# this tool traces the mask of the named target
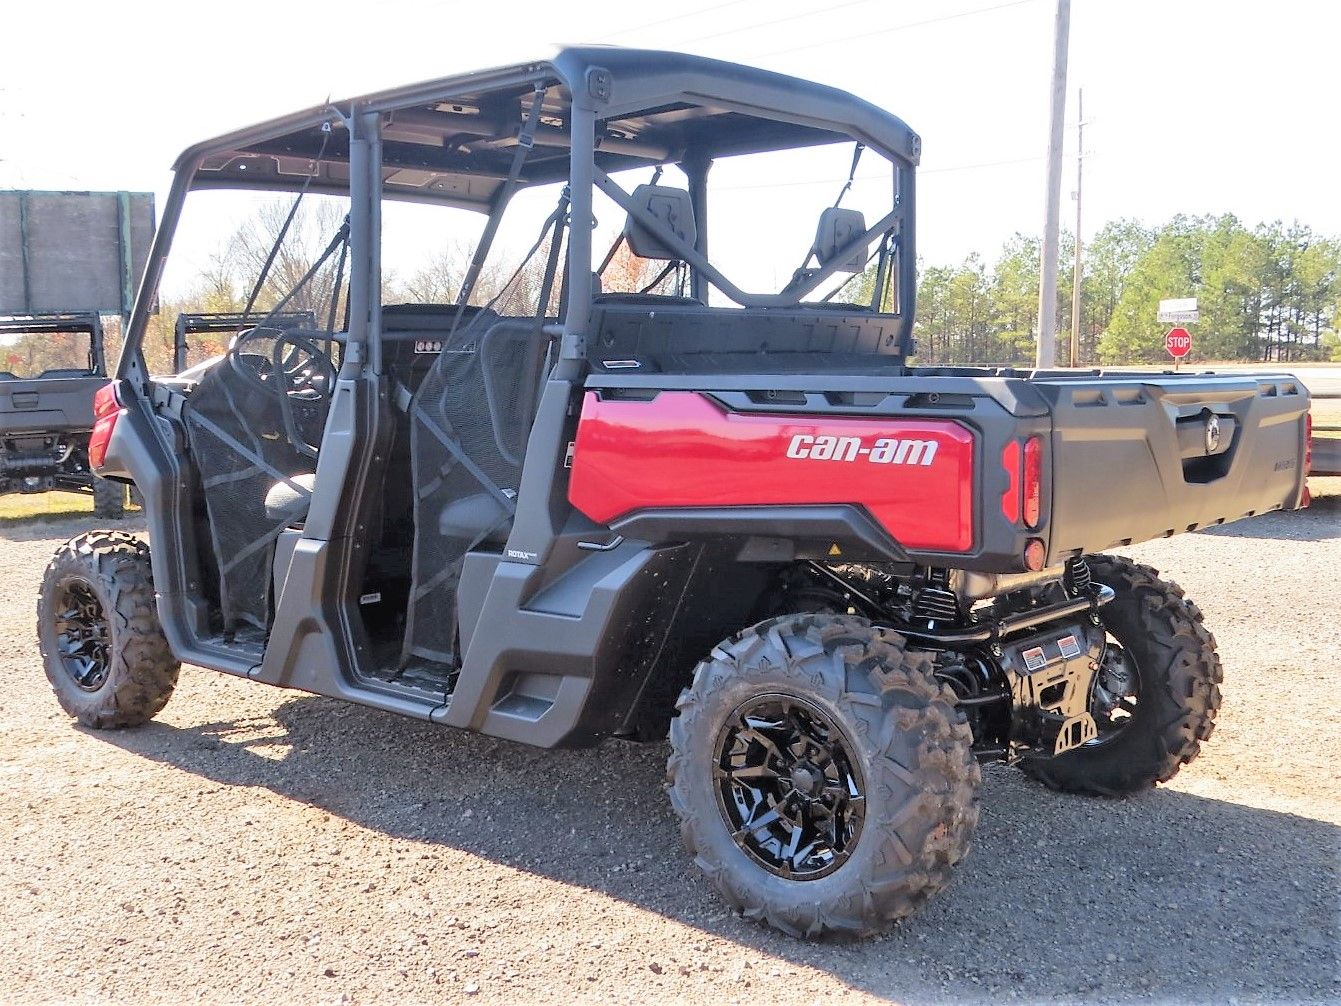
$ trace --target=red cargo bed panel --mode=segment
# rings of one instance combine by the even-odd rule
[[[596,391],[586,393],[575,445],[568,499],[579,511],[600,524],[650,508],[846,504],[861,505],[903,546],[922,550],[967,552],[973,547],[973,435],[954,421],[733,413],[697,392],[663,392],[649,401],[603,400]]]

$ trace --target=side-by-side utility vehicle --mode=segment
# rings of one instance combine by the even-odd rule
[[[108,383],[104,356],[104,335],[100,317],[92,312],[21,315],[0,318],[0,495],[41,493],[56,490],[92,494],[95,515],[101,518],[122,518],[128,489],[123,483],[96,477],[89,462],[90,435],[94,424],[93,396]]]
[[[82,534],[60,549],[46,575],[38,615],[46,671],[65,710],[94,727],[142,724],[165,706],[182,662],[543,747],[670,736],[667,790],[695,862],[738,910],[793,934],[877,932],[939,891],[970,846],[982,761],[1009,761],[1057,790],[1122,795],[1170,779],[1212,733],[1223,672],[1199,608],[1153,569],[1105,550],[1305,503],[1305,389],[1288,374],[1086,373],[914,365],[915,181],[922,141],[902,120],[840,90],[759,70],[675,53],[568,47],[547,60],[444,79],[316,108],[201,143],[182,155],[114,381],[98,395],[92,462],[143,492],[150,544],[113,531]],[[340,204],[291,291],[275,294],[270,255],[255,287],[273,293],[219,362],[170,381],[150,376],[141,351],[147,318],[185,202],[235,188]],[[474,243],[443,303],[383,303],[384,271],[401,276],[465,235]],[[300,303],[317,321],[280,323]]]

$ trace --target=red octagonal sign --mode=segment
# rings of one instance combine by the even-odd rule
[[[1185,357],[1190,352],[1192,345],[1192,338],[1190,334],[1185,328],[1177,327],[1169,331],[1165,338],[1165,348],[1170,355],[1175,358]]]

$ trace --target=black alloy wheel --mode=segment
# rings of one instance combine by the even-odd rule
[[[106,613],[91,583],[79,578],[71,578],[61,584],[57,592],[55,629],[57,650],[61,666],[77,687],[86,692],[97,692],[106,680],[110,670],[109,633]]]
[[[849,858],[859,839],[865,816],[864,781],[851,753],[853,746],[831,719],[813,705],[797,697],[779,693],[756,696],[740,706],[722,727],[717,739],[716,766],[718,806],[737,845],[768,872],[792,880],[816,880],[833,872]]]
[[[1091,687],[1089,710],[1096,724],[1098,735],[1085,746],[1101,745],[1113,741],[1132,724],[1140,698],[1140,671],[1131,654],[1110,636],[1107,641],[1099,669],[1094,676]]]

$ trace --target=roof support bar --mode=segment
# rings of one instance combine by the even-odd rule
[[[343,367],[352,370],[351,377],[366,365],[368,373],[381,373],[380,312],[381,266],[380,255],[381,195],[380,118],[379,113],[356,109],[351,117],[350,161],[351,165],[350,247],[354,250],[350,273],[349,308],[349,330]]]
[[[575,101],[572,108],[570,170],[570,221],[566,278],[569,293],[564,316],[564,331],[561,343],[560,364],[556,371],[558,376],[572,378],[578,373],[572,363],[565,365],[564,361],[584,361],[586,356],[585,338],[590,315],[593,284],[592,267],[592,230],[594,223],[592,194],[594,163],[591,151],[595,133],[595,111]]]
[[[687,177],[692,207],[697,224],[696,231],[695,250],[703,257],[708,257],[708,225],[709,221],[707,179],[708,173],[712,166],[712,159],[700,156],[694,156],[681,163],[681,168]],[[691,272],[691,295],[706,304],[709,296],[709,281],[701,270],[695,267]]]

